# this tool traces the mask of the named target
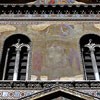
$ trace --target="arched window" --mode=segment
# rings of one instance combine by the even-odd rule
[[[81,51],[82,59],[84,67],[84,75],[86,80],[100,80],[100,37],[98,35],[92,34],[86,34],[88,35],[84,35],[80,40],[80,46],[81,50],[80,48]]]
[[[30,52],[30,39],[24,35],[20,34],[16,34],[14,35],[13,35],[9,37],[5,40],[3,50],[1,62],[0,75],[0,79],[7,80],[15,80],[13,81],[20,80],[28,80],[28,70],[29,66]]]

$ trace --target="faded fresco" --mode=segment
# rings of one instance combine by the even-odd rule
[[[80,51],[80,46],[79,42],[81,37],[86,34],[100,34],[100,24],[96,22],[84,22],[58,21],[46,21],[37,22],[35,21],[30,24],[14,25],[16,24],[7,25],[3,25],[5,24],[0,25],[0,36],[2,41],[0,41],[0,45],[2,48],[4,40],[9,36],[17,33],[24,34],[29,37],[32,42],[32,48],[31,63],[31,67],[29,71],[31,81],[32,80],[83,80],[84,74],[81,56]]]

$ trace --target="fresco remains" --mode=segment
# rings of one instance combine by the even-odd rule
[[[1,24],[0,27],[0,34],[1,39],[0,44],[1,48],[3,45],[3,41],[9,36],[15,34],[24,34],[30,38],[32,42],[32,61],[30,73],[31,78],[29,79],[34,80],[83,80],[84,78],[83,68],[81,56],[80,51],[80,46],[79,42],[81,37],[86,34],[100,34],[100,24],[96,22],[82,22],[76,21],[78,22],[72,21],[74,22],[70,21],[40,21],[34,22],[34,21],[30,24],[24,24],[20,25],[16,24],[16,25],[11,24],[7,25]],[[3,27],[3,32],[2,30]]]

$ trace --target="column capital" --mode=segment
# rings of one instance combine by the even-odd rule
[[[10,48],[8,48],[7,50],[9,53],[10,49]]]
[[[92,39],[89,39],[89,43],[84,46],[84,47],[88,47],[91,52],[94,51],[95,51],[96,44],[94,43],[92,43]]]

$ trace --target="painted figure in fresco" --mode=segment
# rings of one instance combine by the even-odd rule
[[[62,33],[62,35],[66,36],[71,35],[75,34],[74,33],[73,28],[73,26],[66,24],[61,24],[60,27],[61,25],[60,29]],[[65,30],[64,31],[64,29],[65,29]]]
[[[65,48],[62,46],[58,45],[54,43],[55,44],[53,44],[49,47],[47,49],[46,60],[45,64],[46,62],[46,66],[44,70],[43,68],[43,72],[45,69],[45,72],[49,72],[46,74],[48,74],[50,79],[55,79],[60,77],[61,76],[63,75],[59,75],[60,70],[61,71],[64,72],[62,71],[64,68],[64,71],[67,63],[66,60],[67,55],[66,57]]]
[[[66,65],[63,63],[67,63],[66,62],[65,59],[66,61],[66,56],[64,48],[61,46],[59,46],[54,44],[49,48],[48,49],[48,58],[52,63],[53,64],[56,66],[57,64],[59,67],[60,63],[62,65]],[[65,62],[64,62],[64,61],[65,61]]]
[[[41,71],[41,68],[43,64],[43,56],[41,52],[41,51],[38,50],[34,52],[33,57],[33,71],[35,71],[34,74],[39,75]]]
[[[64,76],[69,77],[71,77],[77,75],[79,75],[81,71],[80,72],[80,68],[79,55],[75,49],[71,48],[68,50],[63,45],[59,45],[54,43],[55,44],[53,44],[49,47],[47,49],[46,60],[45,64],[46,62],[46,66],[44,70],[42,71],[46,70],[48,73],[48,74],[51,78],[52,79],[60,78],[61,77],[66,77]],[[75,70],[76,68],[76,72]],[[71,73],[73,74],[70,74]]]
[[[49,4],[54,4],[55,2],[55,0],[50,0]]]

